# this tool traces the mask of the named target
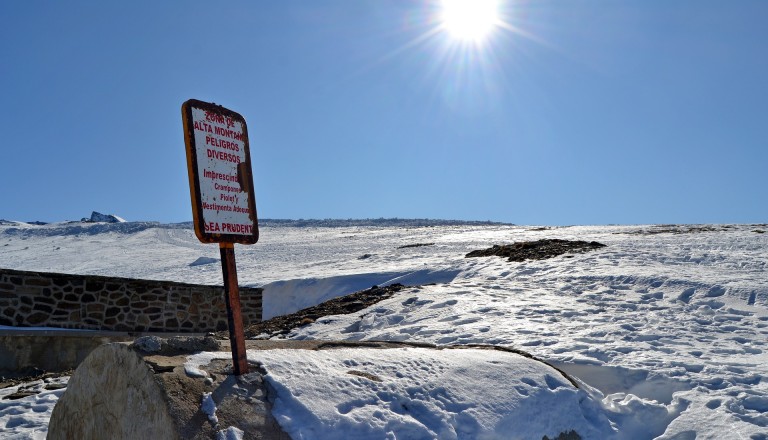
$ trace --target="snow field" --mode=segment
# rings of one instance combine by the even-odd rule
[[[57,388],[56,385],[64,386],[68,382],[68,377],[41,380],[0,390],[0,437],[6,440],[45,440],[47,433],[48,422],[56,402],[66,389],[56,389],[50,390],[46,389],[46,384],[50,388]],[[17,392],[21,389],[28,391],[35,391],[39,394],[12,400],[5,398]]]
[[[583,393],[596,403],[595,417],[584,417],[598,433],[584,438],[651,439],[768,439],[768,400],[766,340],[768,330],[768,236],[753,231],[766,228],[755,225],[698,228],[633,226],[569,227],[546,229],[511,226],[444,226],[407,229],[387,226],[320,228],[263,227],[258,245],[236,248],[241,283],[265,287],[265,312],[288,313],[362,288],[410,279],[406,284],[438,284],[413,287],[355,314],[325,317],[288,335],[292,338],[413,341],[446,345],[479,343],[509,346],[525,350],[558,366],[582,382]],[[218,247],[199,244],[190,229],[173,225],[123,223],[118,225],[0,226],[0,266],[16,269],[83,273],[220,284],[219,264],[190,265],[202,257],[218,259]],[[377,359],[363,368],[343,365],[344,359],[311,359],[323,382],[374,397],[364,399],[340,392],[333,411],[311,406],[300,396],[313,394],[289,374],[296,359],[261,359],[283,401],[281,424],[301,433],[311,420],[323,427],[344,423],[345,434],[354,438],[354,428],[387,434],[386,419],[411,432],[454,432],[458,438],[481,438],[466,434],[471,423],[452,422],[461,412],[446,409],[463,400],[431,393],[429,378],[419,364],[398,364],[399,360]],[[598,241],[608,246],[596,252],[513,264],[499,258],[464,259],[465,253],[500,243],[551,238]],[[392,367],[425,385],[413,390],[394,388],[347,373],[346,369],[371,372],[388,379]],[[27,397],[3,408],[23,414],[34,413]],[[406,415],[398,413],[391,402],[420,400]],[[381,410],[381,424],[355,422],[360,414],[370,415]],[[491,438],[494,432],[479,412],[474,419]],[[0,418],[0,428],[24,430],[7,419]],[[600,416],[609,421],[610,433],[599,431]],[[512,382],[524,378],[508,370],[503,378]],[[429,246],[397,249],[415,243],[435,243]],[[562,417],[585,414],[583,403],[579,409]],[[460,367],[437,363],[451,372]]]

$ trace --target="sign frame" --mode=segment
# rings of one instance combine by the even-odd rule
[[[183,103],[181,108],[187,157],[187,163],[195,233],[199,240],[204,243],[224,243],[255,244],[259,239],[258,218],[256,208],[247,125],[243,116],[238,113],[219,105],[194,99],[190,99]],[[249,214],[252,230],[251,235],[214,232],[206,231],[202,195],[198,165],[197,145],[195,139],[195,130],[192,109],[198,109],[236,121],[242,124],[243,146],[245,161],[239,163],[237,167],[237,175],[241,190],[247,194]]]

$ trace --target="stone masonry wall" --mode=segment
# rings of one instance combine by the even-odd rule
[[[228,328],[223,287],[109,277],[30,272],[0,269],[0,325],[21,327],[38,326],[74,329],[85,329],[134,332],[207,332],[224,330]],[[261,321],[262,311],[262,289],[239,287],[244,326]]]

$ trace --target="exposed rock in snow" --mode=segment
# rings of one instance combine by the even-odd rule
[[[85,218],[81,221],[88,222],[93,222],[116,223],[123,223],[127,221],[115,215],[109,214],[103,214],[96,211],[93,211],[89,220]]]

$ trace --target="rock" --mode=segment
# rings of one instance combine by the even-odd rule
[[[244,381],[225,373],[232,365],[217,360],[204,367],[222,377],[223,381],[209,382],[183,374],[186,356],[143,355],[124,344],[105,344],[93,352],[78,368],[69,381],[69,385],[55,406],[49,424],[47,438],[51,440],[66,439],[98,440],[103,439],[124,440],[143,439],[214,439],[219,431],[242,432],[241,438],[245,440],[290,440],[271,415],[271,404],[268,400],[266,386],[257,371],[248,375],[259,375],[259,380]],[[201,406],[201,399],[206,393],[209,397],[209,412],[215,414],[218,425],[212,424]],[[158,371],[153,366],[159,364],[176,367]]]
[[[90,219],[83,219],[83,221],[88,222],[95,222],[116,223],[123,223],[127,221],[117,216],[110,214],[104,214],[94,211],[93,211],[91,215]]]
[[[543,239],[538,241],[518,242],[507,245],[495,245],[490,248],[482,250],[476,250],[466,254],[465,258],[495,256],[506,258],[511,262],[521,262],[527,260],[541,260],[555,257],[567,253],[582,253],[598,249],[605,247],[605,245],[597,242],[575,241],[556,239]]]
[[[162,347],[162,339],[156,336],[144,336],[136,339],[133,344],[132,347],[140,351],[147,353],[156,353],[160,351]]]
[[[51,440],[66,439],[96,440],[105,438],[120,439],[169,439],[178,438],[174,421],[171,417],[162,390],[158,385],[151,370],[135,352],[123,344],[108,344],[94,351],[78,368],[69,381],[67,389],[55,406],[50,420],[47,438]]]
[[[202,337],[190,337],[180,336],[168,338],[161,338],[157,336],[145,336],[136,339],[130,347],[144,354],[155,354],[170,355],[187,354],[204,351],[218,351],[221,347],[219,341],[210,336]]]

